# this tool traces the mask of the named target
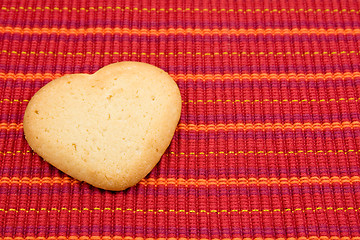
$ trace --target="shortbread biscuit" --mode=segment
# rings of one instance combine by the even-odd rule
[[[36,93],[29,102],[24,115],[24,130],[25,136],[31,148],[46,161],[68,175],[97,187],[108,190],[123,190],[136,184],[149,173],[158,162],[172,140],[181,113],[181,98],[178,86],[170,76],[162,70],[149,64],[136,62],[121,62],[108,65],[91,75],[85,74],[66,75],[54,80],[47,84]]]

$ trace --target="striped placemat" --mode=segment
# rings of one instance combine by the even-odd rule
[[[359,160],[360,142],[360,48],[360,2],[353,0],[294,1],[186,0],[181,1],[171,0],[53,0],[2,0],[0,7],[0,239],[13,240],[97,239],[138,240],[308,240],[360,240],[360,164]],[[147,62],[162,68],[172,76],[180,88],[183,101],[182,116],[171,145],[153,171],[136,186],[122,192],[104,191],[75,180],[46,163],[30,149],[24,138],[22,120],[28,101],[37,90],[50,81],[65,74],[78,73],[92,73],[105,65],[124,60]]]

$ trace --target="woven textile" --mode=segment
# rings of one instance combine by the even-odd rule
[[[0,10],[0,239],[101,239],[179,239],[183,240],[232,239],[313,239],[360,239],[360,64],[360,1],[302,1],[172,0],[127,0],[123,1],[97,0],[15,0],[2,0]],[[140,61],[153,64],[169,72],[179,86],[183,101],[182,116],[170,146],[155,169],[136,186],[122,192],[104,191],[75,180],[46,163],[30,149],[23,135],[22,119],[28,101],[37,90],[50,81],[65,74],[78,73],[92,73],[105,65],[124,60]]]

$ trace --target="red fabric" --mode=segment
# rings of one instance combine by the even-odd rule
[[[360,164],[359,160],[360,142],[360,72],[359,68],[360,10],[358,1],[241,1],[231,0],[141,1],[137,0],[113,1],[58,0],[18,1],[2,0],[0,15],[0,154],[0,239],[111,239],[256,239],[360,239]],[[182,116],[171,145],[153,171],[136,186],[122,192],[104,191],[74,180],[43,161],[39,156],[32,152],[23,136],[22,119],[27,104],[32,95],[46,83],[64,74],[79,73],[92,73],[105,65],[124,60],[148,62],[169,72],[180,88],[183,100]]]

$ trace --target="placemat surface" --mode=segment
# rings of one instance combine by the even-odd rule
[[[360,239],[360,104],[360,48],[360,2],[355,0],[291,1],[183,0],[122,0],[53,0],[1,0],[0,6],[0,239],[68,239],[187,240],[235,240]],[[147,62],[164,69],[172,76],[179,86],[183,100],[181,119],[170,146],[155,169],[136,186],[122,192],[104,191],[75,180],[46,163],[31,150],[24,138],[22,120],[27,103],[37,90],[59,76],[74,73],[92,73],[105,65],[124,60]]]

